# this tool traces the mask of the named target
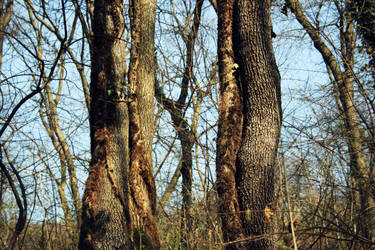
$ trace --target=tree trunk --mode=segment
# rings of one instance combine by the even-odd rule
[[[48,133],[55,148],[59,155],[60,161],[62,164],[61,174],[65,177],[61,180],[66,179],[66,166],[69,174],[69,184],[71,191],[73,204],[77,220],[77,228],[79,228],[81,224],[81,217],[80,213],[81,209],[81,203],[78,188],[78,184],[76,176],[76,167],[73,161],[73,157],[66,139],[64,134],[60,126],[57,112],[58,98],[54,99],[50,85],[51,84],[47,84],[43,98],[44,104],[46,108],[46,112],[47,116],[48,124],[44,121],[43,124]],[[59,83],[60,87],[63,83],[62,80]],[[58,93],[57,96],[61,96],[61,93]],[[63,79],[63,75],[62,74],[60,79]],[[42,114],[40,119],[44,120],[43,119]]]
[[[152,158],[152,144],[154,128],[154,95],[155,73],[154,37],[156,5],[156,0],[131,0],[129,10],[132,42],[131,45],[131,53],[129,73],[129,98],[128,102],[130,131],[129,137],[130,153],[129,186],[129,205],[132,222],[132,229],[134,233],[134,242],[136,248],[156,249],[160,249],[160,242],[158,232],[156,225],[156,191],[155,182],[153,177]]]
[[[271,1],[248,1],[244,0],[234,1],[226,1],[220,0],[217,5],[219,18],[218,33],[219,74],[220,78],[219,127],[217,146],[217,186],[224,239],[228,242],[227,249],[271,249],[275,248],[270,239],[273,227],[272,218],[272,210],[274,206],[274,174],[276,166],[277,149],[281,126],[281,110],[280,77],[273,52],[271,37],[272,30],[270,16]]]
[[[127,100],[125,90],[126,84],[125,80],[126,68],[125,61],[124,24],[122,1],[95,0],[95,6],[93,22],[93,41],[91,79],[91,86],[90,130],[92,159],[90,165],[90,170],[83,199],[82,223],[79,248],[84,249],[132,249],[129,211],[128,206],[128,192],[127,177],[129,157],[128,139],[129,130]]]
[[[13,0],[9,0],[4,3],[4,0],[0,0],[0,73],[2,69],[3,45],[5,37],[5,29],[9,23],[10,20],[13,12]]]
[[[281,110],[280,77],[273,51],[271,38],[272,28],[270,17],[271,0],[255,1],[240,0],[235,2],[233,15],[234,25],[234,44],[235,61],[239,66],[235,73],[236,78],[241,87],[243,104],[243,119],[242,140],[237,157],[236,183],[243,226],[246,236],[250,236],[254,240],[247,241],[246,249],[275,249],[271,237],[272,230],[271,211],[275,205],[274,196],[274,178],[277,161],[277,151],[281,125]]]
[[[233,28],[233,6],[234,0],[227,1],[225,0],[218,0],[218,46],[219,68],[220,87],[219,98],[219,115],[216,163],[216,169],[217,181],[216,185],[219,199],[219,211],[221,215],[223,235],[225,242],[233,241],[244,238],[244,232],[239,214],[239,207],[235,176],[236,174],[236,155],[241,142],[242,130],[242,108],[241,97],[239,86],[233,74],[238,66],[235,63],[232,38]],[[227,249],[233,249],[238,248],[240,244],[227,245]]]

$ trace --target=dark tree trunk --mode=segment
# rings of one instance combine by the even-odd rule
[[[243,226],[245,235],[255,239],[247,241],[246,249],[275,249],[270,236],[273,228],[269,212],[274,206],[274,175],[277,163],[277,151],[281,125],[281,110],[280,77],[273,51],[271,38],[272,28],[270,17],[271,0],[259,1],[237,0],[234,5],[233,19],[235,32],[233,38],[235,61],[239,66],[235,73],[236,79],[240,82],[243,104],[243,121],[242,140],[237,157],[236,183]]]
[[[271,37],[272,30],[270,16],[271,0],[261,1],[233,0],[227,1],[219,0],[217,4],[219,21],[218,30],[218,44],[220,87],[219,120],[217,151],[217,186],[224,238],[227,243],[226,249],[275,249],[271,239],[273,227],[272,217],[274,206],[274,178],[277,161],[277,150],[281,126],[281,110],[280,77],[273,52]]]
[[[90,165],[90,170],[83,199],[82,225],[79,245],[80,249],[132,249],[131,239],[130,220],[127,197],[128,196],[127,173],[129,159],[128,138],[129,133],[128,114],[125,93],[125,79],[126,67],[125,63],[124,22],[122,1],[95,0],[95,9],[93,21],[93,43],[91,77],[91,87],[90,130],[92,159]]]

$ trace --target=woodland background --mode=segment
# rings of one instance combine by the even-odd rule
[[[375,161],[374,108],[375,92],[375,1],[327,0],[305,1],[274,1],[271,9],[274,33],[273,44],[281,77],[283,114],[282,129],[278,151],[278,166],[276,178],[277,209],[272,212],[277,246],[281,249],[357,249],[375,244],[375,178],[374,173]],[[81,202],[91,157],[88,112],[90,104],[89,84],[93,1],[0,0],[0,7],[0,110],[1,165],[0,180],[0,248],[39,249],[74,249],[78,244]],[[225,246],[217,204],[215,165],[218,116],[218,74],[216,1],[187,1],[159,0],[156,11],[155,50],[156,65],[154,141],[152,147],[153,168],[157,192],[157,223],[162,249],[176,249],[187,246],[192,249],[220,249]],[[126,55],[129,59],[131,39],[128,12],[129,5],[124,3]],[[191,191],[181,190],[189,180],[181,169],[184,161],[192,168]],[[348,79],[349,107],[340,88],[337,84],[339,77]],[[185,71],[191,66],[190,79],[184,79]],[[198,7],[201,15],[196,21]],[[183,100],[179,105],[168,105]],[[187,90],[185,99],[180,97]],[[187,210],[190,216],[183,216]]]

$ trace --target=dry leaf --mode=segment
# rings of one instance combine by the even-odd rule
[[[265,216],[268,223],[271,223],[272,217],[275,216],[275,215],[271,209],[267,206],[266,205],[264,212],[265,212]]]

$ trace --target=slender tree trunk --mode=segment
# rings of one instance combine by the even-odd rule
[[[64,213],[64,222],[68,229],[69,228],[70,237],[74,238],[73,237],[72,232],[73,227],[72,222],[72,217],[71,213],[67,199],[66,192],[65,192],[67,181],[66,168],[66,164],[64,154],[61,145],[59,144],[54,132],[54,127],[53,129],[52,120],[53,114],[52,108],[48,108],[52,103],[48,102],[49,95],[46,93],[52,90],[47,86],[45,91],[46,95],[41,95],[42,99],[40,106],[39,113],[42,123],[48,134],[51,140],[52,144],[57,152],[59,156],[60,164],[59,168],[60,172],[59,178],[56,177],[47,162],[42,161],[48,170],[51,177],[56,183],[57,189],[61,202],[62,209]],[[44,114],[43,107],[43,103],[46,109]],[[47,121],[45,118],[46,115]]]
[[[180,140],[182,149],[182,165],[181,169],[182,181],[182,195],[183,199],[182,204],[182,220],[181,229],[183,233],[183,245],[185,248],[190,247],[189,240],[189,234],[192,228],[192,219],[191,215],[192,195],[193,172],[192,165],[193,165],[192,158],[193,158],[192,149],[194,145],[195,137],[194,132],[187,122],[184,116],[184,109],[189,104],[185,104],[190,83],[193,77],[193,59],[195,42],[198,36],[203,0],[197,0],[194,10],[194,17],[192,26],[188,36],[186,38],[186,59],[185,68],[180,95],[176,105],[177,107],[171,115],[172,116],[173,124],[177,132],[179,140]]]
[[[237,79],[240,83],[243,102],[243,118],[242,141],[238,153],[237,163],[236,182],[243,226],[246,235],[256,239],[247,242],[246,249],[274,249],[272,238],[273,225],[270,211],[275,207],[274,195],[275,171],[277,164],[277,151],[281,125],[281,110],[280,77],[273,51],[271,38],[272,28],[270,17],[271,0],[255,1],[240,0],[235,2],[234,7],[234,44],[235,60],[239,66],[235,73]]]
[[[9,0],[5,2],[3,1],[5,0],[0,0],[0,72],[1,74],[2,65],[3,51],[3,47],[5,36],[5,29],[9,23],[11,17],[13,12],[13,0]]]
[[[221,215],[224,241],[229,242],[244,238],[244,232],[239,212],[240,211],[237,194],[235,177],[236,173],[236,157],[242,138],[242,108],[240,88],[233,73],[237,70],[238,66],[235,62],[232,37],[233,31],[233,6],[234,0],[218,0],[218,46],[219,68],[220,87],[219,100],[219,116],[216,163],[216,170],[217,180],[216,184],[219,200],[219,211]],[[228,245],[226,249],[233,249],[237,248],[241,245],[239,244]]]
[[[72,194],[72,200],[76,215],[78,229],[81,223],[80,224],[81,217],[80,213],[81,209],[81,203],[78,188],[78,184],[76,176],[76,167],[73,161],[72,155],[64,134],[60,126],[58,116],[57,110],[58,98],[54,99],[51,88],[48,83],[45,90],[44,102],[45,102],[47,117],[50,124],[44,123],[44,125],[49,134],[55,148],[59,155],[60,162],[64,162],[64,167],[61,172],[66,171],[66,166],[69,174],[69,184]],[[61,75],[61,79],[64,79],[63,75]],[[60,82],[59,84],[61,85],[64,83]],[[57,96],[61,96],[59,92]]]
[[[155,181],[153,177],[152,156],[152,144],[154,128],[154,96],[155,74],[154,36],[155,24],[156,0],[131,0],[129,10],[132,42],[131,45],[131,53],[129,73],[129,80],[130,88],[129,90],[130,98],[128,102],[129,112],[130,134],[129,142],[130,148],[129,191],[129,204],[132,221],[132,228],[134,235],[135,247],[150,249],[160,249],[160,241],[156,224],[156,192]]]
[[[182,221],[181,230],[190,230],[190,219],[189,210],[191,206],[192,200],[192,155],[192,148],[194,145],[194,133],[190,127],[191,127],[187,121],[184,116],[184,111],[183,109],[187,103],[183,102],[182,104],[175,101],[166,97],[162,91],[163,90],[156,90],[156,95],[158,102],[162,104],[165,109],[170,113],[172,120],[174,129],[176,130],[178,138],[181,144],[182,157],[181,164],[179,167],[178,173],[182,175],[182,191],[181,191],[183,199],[182,204],[182,215],[181,217]],[[176,184],[180,175],[177,175],[175,181]]]
[[[129,143],[129,129],[127,100],[125,90],[126,83],[125,78],[126,71],[125,58],[124,26],[123,7],[122,1],[95,0],[95,6],[93,22],[93,48],[92,52],[90,125],[91,147],[92,159],[90,165],[90,170],[83,199],[83,213],[79,249],[132,249],[130,219],[128,204],[128,183]]]
[[[353,188],[357,194],[357,200],[359,207],[358,220],[358,232],[367,239],[372,240],[374,236],[374,230],[375,222],[374,213],[375,205],[374,198],[371,193],[371,184],[370,173],[367,169],[366,162],[362,145],[361,130],[357,116],[357,112],[354,101],[354,78],[353,74],[354,64],[355,42],[354,25],[353,20],[349,19],[350,13],[346,12],[345,20],[348,24],[341,28],[341,40],[344,41],[342,50],[344,61],[343,83],[338,85],[339,98],[342,105],[346,131],[344,132],[348,134],[348,145],[350,157],[351,175],[353,176],[354,184]],[[364,243],[363,246],[367,248],[371,246]]]
[[[169,183],[163,194],[158,203],[158,211],[159,215],[161,211],[163,211],[165,206],[174,190],[178,182],[179,176],[180,178],[182,164],[182,160],[180,160],[170,181],[169,182]]]

